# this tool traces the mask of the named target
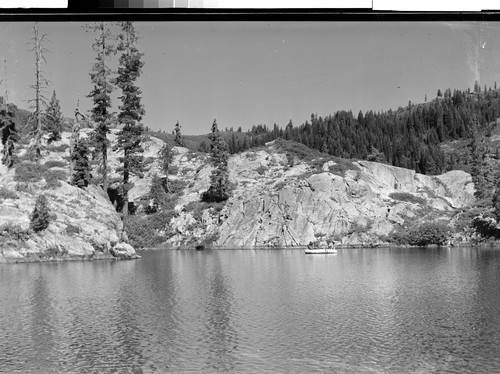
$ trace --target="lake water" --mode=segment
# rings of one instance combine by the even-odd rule
[[[500,250],[460,248],[446,249],[414,249],[363,249],[341,250],[338,255],[305,255],[302,250],[272,250],[152,251],[143,253],[142,260],[114,262],[79,262],[0,265],[0,372],[43,373],[253,372],[412,373],[500,373]]]

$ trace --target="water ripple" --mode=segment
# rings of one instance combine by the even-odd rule
[[[239,372],[432,373],[485,373],[500,372],[500,252],[457,249],[453,251],[408,249],[345,250],[336,256],[304,256],[302,251],[213,251],[207,252],[169,251],[145,253],[141,261],[123,262],[0,265],[0,373],[116,373]]]

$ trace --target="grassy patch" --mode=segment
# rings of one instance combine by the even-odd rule
[[[413,195],[413,194],[405,192],[394,192],[396,193],[392,193],[388,196],[394,200],[398,200],[399,201],[422,205],[426,204],[426,200],[421,197]]]
[[[7,224],[1,225],[0,228],[0,236],[6,237],[18,240],[28,240],[32,232],[28,229],[23,229],[20,225],[16,224],[8,223]]]
[[[56,167],[61,168],[65,168],[67,167],[67,163],[63,161],[50,160],[45,162],[44,166],[49,169],[52,168]]]
[[[4,200],[5,199],[18,199],[19,197],[15,192],[5,187],[1,186],[0,189],[0,201]]]
[[[67,174],[65,171],[61,170],[52,170],[48,169],[44,174],[44,177],[46,181],[46,184],[45,188],[48,189],[57,188],[61,186],[61,181],[65,181],[67,178]]]
[[[338,175],[342,177],[345,177],[347,171],[352,170],[356,171],[360,171],[358,166],[353,163],[353,162],[349,160],[336,157],[331,158],[335,163],[334,165],[330,165],[329,168],[329,172],[333,174]]]
[[[56,146],[54,145],[50,145],[48,146],[48,150],[54,152],[65,152],[65,150],[69,148],[69,145],[67,144],[63,144]]]
[[[19,182],[32,183],[40,181],[43,177],[43,173],[48,169],[43,165],[32,162],[22,162],[16,167],[14,179]]]

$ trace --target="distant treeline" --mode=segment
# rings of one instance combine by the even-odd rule
[[[473,90],[438,90],[436,97],[430,101],[418,104],[409,102],[407,106],[380,112],[369,111],[355,115],[350,111],[342,110],[324,117],[312,114],[310,120],[298,126],[293,125],[291,120],[284,128],[275,124],[272,128],[265,125],[256,125],[247,131],[228,129],[221,133],[231,154],[238,153],[251,148],[263,146],[267,142],[280,138],[299,142],[309,147],[336,157],[370,160],[410,169],[423,174],[438,174],[455,168],[458,163],[465,163],[455,154],[445,155],[440,146],[441,142],[470,138],[470,126],[476,119],[480,128],[487,137],[496,124],[496,120],[500,113],[500,92],[496,87],[482,90],[476,83]],[[205,136],[196,136],[188,147],[199,151],[208,152],[208,143]]]

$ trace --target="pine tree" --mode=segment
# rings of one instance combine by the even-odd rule
[[[103,190],[107,193],[108,186],[107,173],[107,154],[109,146],[109,141],[106,136],[110,131],[110,126],[112,122],[112,116],[109,110],[111,107],[111,94],[113,87],[110,82],[110,77],[111,71],[107,64],[110,55],[116,52],[114,44],[114,37],[108,26],[101,22],[85,26],[90,31],[96,32],[97,36],[92,46],[96,56],[90,75],[93,88],[88,97],[93,99],[93,105],[91,119],[97,124],[92,136],[93,145],[101,157],[101,173]]]
[[[491,189],[488,182],[488,166],[486,160],[488,149],[485,138],[480,133],[477,117],[474,115],[473,119],[469,127],[469,136],[471,139],[469,146],[469,151],[471,159],[471,174],[475,189],[475,193],[474,194],[477,199],[482,199],[491,197]]]
[[[46,129],[49,133],[49,137],[48,141],[49,145],[51,142],[61,140],[61,133],[64,120],[61,110],[60,106],[59,101],[56,97],[56,92],[54,90],[50,101],[45,114],[45,125]]]
[[[228,160],[228,154],[227,145],[222,138],[217,126],[216,120],[213,121],[212,127],[212,131],[209,137],[211,141],[210,147],[211,149],[211,161],[214,168],[210,178],[211,183],[209,189],[203,193],[202,200],[209,202],[213,201],[217,202],[226,201],[229,197],[229,183]]]
[[[144,63],[141,59],[143,55],[136,47],[139,37],[136,32],[132,22],[120,22],[121,31],[119,38],[118,51],[122,52],[119,61],[118,76],[115,81],[116,85],[122,90],[122,94],[119,98],[122,102],[118,119],[124,126],[118,134],[117,144],[117,148],[123,152],[123,157],[118,158],[123,165],[121,169],[123,177],[122,184],[123,209],[122,211],[125,218],[128,214],[128,192],[131,187],[129,180],[131,174],[141,175],[143,168],[143,155],[144,150],[141,144],[144,131],[143,125],[140,122],[145,112],[141,100],[141,91],[135,82],[139,77]]]
[[[493,213],[498,224],[499,222],[500,224],[500,169],[496,174],[493,197],[492,196]]]
[[[48,227],[50,219],[50,208],[49,210],[47,199],[45,195],[38,195],[36,200],[34,209],[30,217],[30,227],[33,231],[37,232],[45,230]]]
[[[169,183],[169,179],[168,177],[169,173],[169,169],[173,159],[173,155],[172,148],[168,143],[165,143],[162,147],[158,153],[158,158],[160,163],[160,167],[161,171],[165,174],[166,178],[165,187],[166,191],[170,193],[173,192],[170,190]]]
[[[85,140],[79,140],[75,146],[73,151],[71,155],[71,164],[73,165],[73,169],[71,179],[71,184],[81,188],[87,187],[89,185],[91,178],[91,172],[90,174],[91,166],[89,160],[89,153],[90,153],[87,141]]]
[[[9,168],[11,168],[14,164],[15,155],[14,157],[15,144],[18,140],[18,133],[17,133],[15,117],[16,117],[17,107],[12,104],[0,104],[0,132],[1,142],[3,146],[1,162]]]
[[[146,212],[148,214],[155,213],[162,209],[163,204],[167,199],[167,195],[161,178],[155,173],[153,176],[149,193],[149,198],[151,199],[151,203]]]
[[[210,151],[210,148],[205,140],[202,140],[199,145],[197,149],[198,152],[207,153]]]
[[[174,137],[174,142],[175,146],[184,147],[185,147],[184,140],[183,142],[181,131],[181,127],[178,121],[177,121],[173,131]]]

